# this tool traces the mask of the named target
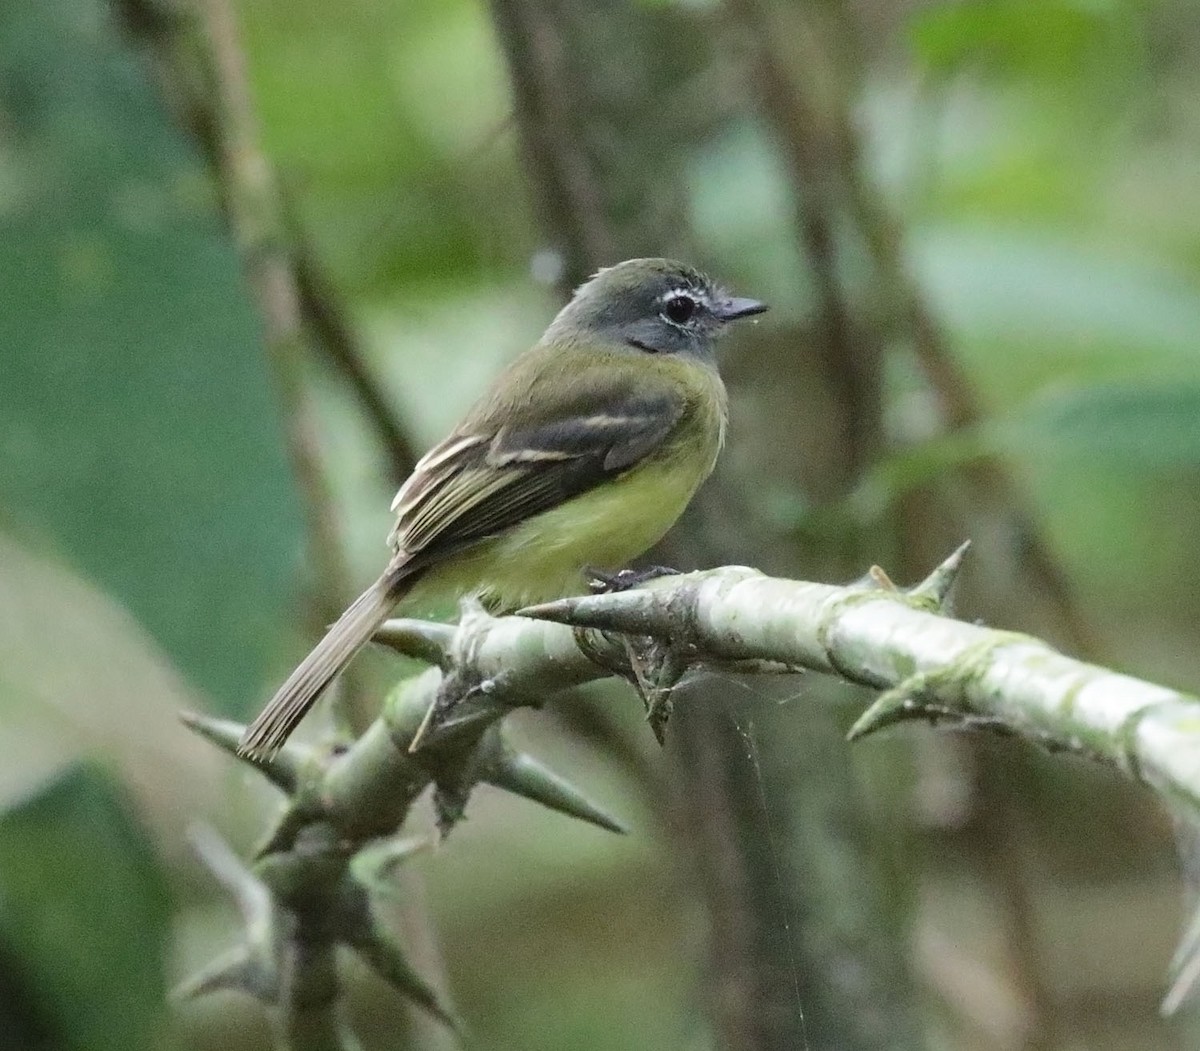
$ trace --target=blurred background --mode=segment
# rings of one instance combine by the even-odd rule
[[[811,579],[851,581],[876,562],[909,583],[971,537],[958,614],[1046,637],[1068,652],[1183,689],[1200,690],[1200,570],[1200,7],[1189,0],[360,0],[211,0],[207,28],[181,0],[6,0],[0,7],[0,967],[0,1046],[37,1049],[264,1048],[270,1036],[259,1005],[227,994],[168,1009],[167,989],[236,938],[236,912],[186,844],[190,823],[209,822],[245,854],[278,806],[268,790],[178,724],[181,707],[248,719],[330,616],[379,570],[395,484],[507,360],[536,339],[571,287],[598,266],[639,254],[680,254],[774,309],[722,348],[734,415],[721,469],[655,560],[685,567],[735,562]],[[713,1049],[1179,1049],[1200,1046],[1196,1023],[1158,1015],[1172,949],[1188,918],[1170,813],[1113,772],[1008,740],[913,727],[849,748],[842,735],[867,698],[838,683],[708,676],[689,685],[660,751],[627,688],[592,689],[509,719],[514,736],[631,823],[620,839],[482,789],[451,839],[408,866],[399,922],[418,968],[446,990],[468,1024],[468,1047],[497,1051]],[[368,1050],[455,1046],[379,981],[350,963],[351,1016]],[[371,653],[341,687],[345,710],[360,727],[404,666]]]

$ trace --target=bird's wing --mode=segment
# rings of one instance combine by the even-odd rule
[[[391,541],[408,565],[420,564],[443,553],[499,533],[535,515],[551,509],[630,469],[665,440],[684,413],[684,400],[671,392],[642,393],[629,386],[614,384],[571,399],[516,429],[505,425],[476,434],[462,428],[435,447],[420,462],[393,502],[397,518]]]

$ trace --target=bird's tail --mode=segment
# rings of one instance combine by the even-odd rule
[[[357,598],[328,630],[322,639],[291,674],[241,737],[238,747],[239,754],[265,760],[279,750],[324,690],[368,641],[384,621],[412,582],[409,574],[398,574],[394,566]]]

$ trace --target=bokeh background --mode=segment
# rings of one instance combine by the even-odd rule
[[[734,407],[728,455],[660,557],[680,566],[743,562],[777,573],[848,582],[876,562],[913,581],[969,535],[976,544],[957,603],[961,615],[1045,636],[1068,651],[1168,684],[1200,690],[1200,7],[1190,0],[409,0],[213,0],[236,35],[213,43],[183,0],[3,0],[0,20],[0,1046],[37,1049],[261,1048],[270,1036],[258,1005],[229,995],[168,1008],[166,990],[236,937],[236,913],[187,845],[188,826],[207,822],[247,852],[277,801],[176,721],[185,706],[248,719],[329,615],[378,570],[395,482],[506,361],[536,338],[569,289],[596,266],[637,254],[682,254],[774,309],[722,349]],[[1009,741],[913,727],[851,748],[841,738],[865,698],[812,677],[766,682],[716,676],[691,684],[660,752],[627,690],[595,689],[512,719],[515,736],[632,823],[620,839],[481,789],[453,837],[409,866],[396,912],[419,968],[447,990],[469,1025],[468,1046],[493,1051],[901,1048],[1165,1051],[1200,1046],[1191,1012],[1159,1017],[1171,950],[1188,917],[1171,815],[1114,773]],[[454,1042],[351,963],[352,1016],[367,1049],[446,1048]],[[359,725],[402,666],[375,654],[360,661],[341,695]],[[251,110],[228,105],[243,61]]]

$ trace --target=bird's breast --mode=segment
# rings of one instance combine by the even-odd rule
[[[530,519],[431,568],[414,589],[412,600],[419,605],[422,596],[477,593],[494,609],[507,610],[581,591],[585,566],[611,570],[623,567],[657,543],[677,520],[714,465],[725,436],[725,391],[714,374],[696,379],[713,385],[702,391],[691,391],[678,425],[662,446],[623,474]]]

